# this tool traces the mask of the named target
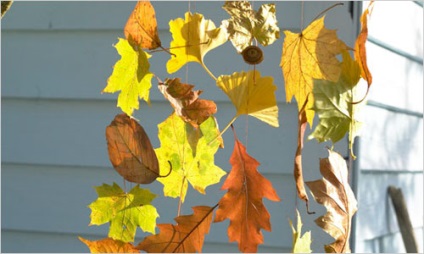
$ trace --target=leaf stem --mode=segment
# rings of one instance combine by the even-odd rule
[[[331,6],[327,8],[318,14],[313,20],[314,21],[320,17],[322,15],[333,8],[340,5],[344,5],[345,4],[340,2],[335,4],[334,4]]]
[[[238,115],[235,115],[230,121],[227,125],[216,137],[211,140],[208,144],[209,145],[213,142],[218,138],[223,135],[228,128],[233,124],[236,119],[237,119]]]
[[[203,62],[201,65],[210,76],[212,78],[216,81],[217,81],[217,79],[214,75],[207,67]]]

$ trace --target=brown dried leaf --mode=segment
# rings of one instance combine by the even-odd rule
[[[144,239],[136,248],[148,252],[162,253],[177,252],[193,253],[202,251],[204,241],[204,237],[209,231],[212,220],[212,212],[215,207],[201,206],[192,207],[194,214],[182,216],[175,218],[177,225],[167,224],[159,224],[160,233],[158,234],[146,237]]]
[[[159,84],[158,88],[164,96],[171,104],[175,110],[176,114],[181,117],[184,121],[189,123],[196,128],[212,115],[216,113],[217,109],[216,105],[213,101],[201,99],[198,98],[202,92],[201,90],[193,91],[194,86],[193,85],[181,83],[179,77],[174,79],[166,79],[165,82]]]
[[[351,220],[357,209],[357,202],[353,192],[348,183],[348,172],[346,162],[341,155],[328,149],[329,154],[329,158],[320,159],[320,171],[324,178],[314,181],[306,182],[312,193],[315,200],[326,207],[327,211],[325,215],[320,217],[315,220],[316,224],[337,240],[329,245],[325,245],[325,251],[341,253],[350,252],[349,239],[352,225]]]
[[[106,136],[108,148],[109,158],[116,171],[126,180],[134,183],[147,184],[153,182],[159,175],[159,166],[157,157],[155,152],[147,135],[142,126],[133,119],[124,114],[118,114],[108,127],[106,129]]]

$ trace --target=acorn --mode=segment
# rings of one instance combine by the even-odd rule
[[[263,53],[261,49],[257,46],[253,46],[253,45],[245,48],[241,53],[245,62],[248,64],[253,65],[261,63],[263,60]]]

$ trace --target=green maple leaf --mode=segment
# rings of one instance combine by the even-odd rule
[[[356,94],[356,85],[360,78],[360,69],[358,63],[352,59],[347,51],[342,52],[343,59],[341,76],[337,82],[333,82],[326,80],[314,80],[313,95],[315,100],[313,109],[318,113],[319,119],[319,123],[311,134],[307,139],[316,139],[320,142],[331,140],[334,144],[344,137],[347,132],[349,132],[349,140],[350,148],[352,149],[354,139],[359,133],[360,128],[362,124],[356,118],[358,111],[364,103],[354,104],[352,103],[362,96]]]
[[[150,65],[148,60],[151,56],[141,49],[136,50],[131,46],[127,40],[119,38],[118,42],[115,46],[121,58],[115,65],[112,73],[107,82],[107,85],[102,92],[110,93],[114,93],[118,91],[121,91],[118,97],[117,106],[121,108],[127,115],[131,116],[134,110],[135,109],[139,109],[139,98],[145,100],[148,104],[150,103],[149,94],[151,86],[151,81],[153,74],[149,72]]]
[[[238,52],[242,52],[247,46],[251,45],[253,38],[256,38],[259,43],[264,46],[268,46],[277,40],[281,34],[277,24],[275,4],[262,4],[257,12],[253,10],[251,4],[247,1],[226,1],[223,8],[225,10],[230,14],[231,18],[227,20],[223,21],[223,26],[227,28],[230,40]]]
[[[101,186],[95,187],[99,198],[89,205],[91,212],[90,219],[91,217],[90,225],[101,225],[110,222],[110,228],[108,236],[116,240],[120,240],[124,242],[133,242],[137,227],[139,227],[146,232],[155,233],[156,220],[159,215],[157,212],[155,207],[150,204],[156,195],[150,192],[149,190],[141,188],[137,185],[126,194],[115,182],[112,186],[105,184]]]
[[[311,237],[311,231],[308,231],[301,235],[301,230],[303,225],[301,219],[299,211],[296,208],[297,216],[297,225],[295,229],[291,220],[289,220],[290,225],[292,229],[293,234],[292,253],[311,253],[312,251],[310,247],[312,242]]]
[[[164,196],[179,197],[184,201],[188,186],[188,182],[195,189],[204,195],[206,187],[219,182],[222,176],[226,174],[223,170],[214,164],[214,156],[222,142],[218,137],[219,131],[214,117],[210,117],[197,128],[192,127],[189,123],[186,123],[174,113],[158,126],[159,130],[159,136],[161,147],[155,150],[159,161],[161,172],[161,176],[167,174],[169,169],[169,163],[172,163],[172,173],[167,177],[157,179],[164,185]]]

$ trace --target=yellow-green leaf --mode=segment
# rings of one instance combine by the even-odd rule
[[[286,94],[286,101],[290,102],[293,96],[295,97],[300,111],[308,96],[312,92],[313,86],[313,79],[327,80],[333,82],[337,82],[341,72],[341,66],[336,56],[349,48],[345,43],[338,38],[335,30],[329,30],[324,27],[324,17],[314,21],[299,34],[288,31],[284,31],[285,35],[283,46],[283,52],[280,65],[282,68],[285,82]],[[310,109],[313,105],[313,98],[309,97],[308,102],[305,108],[307,109],[306,114],[308,123],[312,126],[314,115],[314,111]]]
[[[214,117],[210,117],[200,125],[200,128],[195,128],[190,124],[185,122],[174,113],[165,120],[165,121],[158,125],[161,147],[155,150],[158,158],[162,175],[166,174],[169,167],[169,161],[172,165],[172,173],[167,177],[158,179],[164,186],[164,196],[179,197],[184,201],[189,182],[200,193],[205,194],[206,187],[219,182],[222,176],[226,174],[223,170],[214,164],[214,156],[222,141],[219,139],[215,139],[219,133]]]
[[[278,108],[275,93],[277,88],[273,83],[273,77],[261,77],[260,72],[256,70],[257,71],[241,72],[236,72],[231,75],[223,75],[218,77],[217,84],[227,95],[231,100],[237,111],[235,118],[244,114],[250,115],[274,127],[279,127],[278,118]]]
[[[300,214],[298,210],[296,208],[297,218],[297,225],[295,229],[291,220],[289,220],[289,223],[292,229],[293,234],[292,253],[311,253],[312,251],[310,247],[312,242],[311,235],[311,231],[307,231],[302,236],[301,232],[303,224],[302,223]]]
[[[118,42],[115,46],[121,58],[114,66],[112,74],[107,81],[107,85],[102,92],[110,93],[114,93],[118,91],[121,91],[118,97],[117,106],[121,108],[128,116],[132,115],[134,110],[139,109],[139,98],[144,100],[150,104],[149,93],[151,86],[151,81],[153,74],[149,72],[150,65],[148,60],[151,56],[141,49],[136,50],[131,46],[127,40],[120,38]]]
[[[243,51],[247,47],[251,45],[253,38],[256,38],[259,43],[264,46],[270,45],[280,37],[280,31],[277,24],[275,4],[262,4],[257,12],[253,10],[251,4],[247,1],[226,1],[223,8],[225,10],[230,14],[231,18],[223,21],[223,26],[227,28],[230,40],[239,53]]]
[[[90,219],[91,217],[90,225],[101,225],[110,221],[110,228],[108,236],[111,238],[125,242],[133,242],[137,227],[139,227],[146,232],[155,233],[156,220],[159,215],[157,212],[155,207],[150,204],[155,197],[155,194],[151,193],[149,190],[141,188],[137,185],[126,194],[115,182],[112,186],[104,184],[95,188],[99,198],[88,206],[91,210]]]
[[[315,98],[314,110],[318,113],[319,118],[319,122],[315,129],[307,139],[315,138],[320,142],[331,140],[334,144],[344,137],[347,131],[349,134],[349,140],[350,148],[352,149],[354,139],[358,134],[362,123],[357,120],[356,116],[363,103],[353,104],[360,95],[356,95],[357,88],[356,85],[360,78],[361,72],[358,63],[352,59],[346,50],[342,55],[343,56],[342,69],[342,74],[337,82],[333,82],[326,80],[314,80],[314,85],[313,94]]]
[[[185,15],[185,19],[179,18],[170,21],[169,24],[173,39],[170,45],[170,51],[173,55],[166,65],[168,73],[173,73],[179,70],[184,65],[189,62],[197,62],[205,67],[203,60],[204,56],[211,50],[225,43],[228,39],[228,35],[225,29],[216,28],[213,21],[205,19],[202,14],[186,12]]]

